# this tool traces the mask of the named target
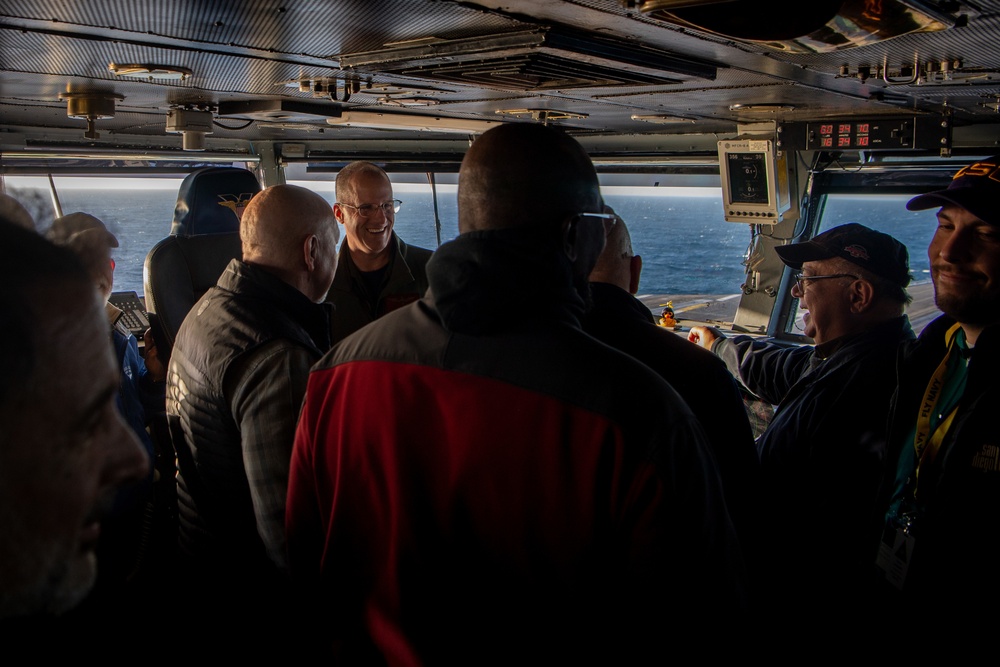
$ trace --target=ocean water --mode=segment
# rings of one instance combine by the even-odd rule
[[[746,278],[741,261],[751,240],[750,225],[724,222],[720,198],[699,196],[648,196],[605,192],[605,199],[628,223],[635,251],[643,257],[640,294],[736,294]],[[177,190],[165,189],[132,189],[106,190],[66,189],[60,192],[63,212],[84,211],[103,219],[121,243],[114,255],[117,264],[115,289],[143,292],[142,265],[149,249],[169,233]],[[824,228],[855,221],[894,235],[910,248],[911,268],[916,280],[928,280],[926,249],[934,228],[934,211],[910,212],[905,210],[906,197],[880,196],[863,198],[841,196],[829,198],[823,221]],[[397,188],[396,195],[404,202],[395,222],[396,232],[408,243],[432,249],[457,235],[457,207],[453,191],[439,195],[438,226],[430,193]],[[333,192],[320,191],[328,200],[333,201]],[[44,212],[36,216],[44,221]]]

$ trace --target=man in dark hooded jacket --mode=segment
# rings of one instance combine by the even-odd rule
[[[349,663],[418,664],[544,662],[647,658],[697,642],[706,618],[735,626],[745,604],[742,558],[724,502],[718,473],[695,418],[668,384],[641,363],[597,341],[579,329],[588,276],[603,247],[607,223],[594,167],[579,143],[556,129],[528,123],[496,127],[477,138],[463,161],[459,182],[459,237],[439,248],[428,264],[429,292],[424,299],[388,314],[343,340],[312,371],[293,452],[286,517],[290,564],[326,649]]]

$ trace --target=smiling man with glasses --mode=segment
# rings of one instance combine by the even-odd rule
[[[338,269],[327,299],[337,307],[333,322],[333,338],[335,342],[388,312],[419,299],[427,289],[425,265],[431,254],[430,250],[405,244],[395,233],[392,226],[403,202],[393,197],[392,185],[385,171],[371,162],[357,161],[347,165],[337,174],[336,187],[337,202],[333,206],[334,215],[345,231],[345,240],[341,246],[338,261]]]
[[[915,338],[904,310],[910,299],[905,289],[910,280],[907,249],[893,237],[851,222],[831,229],[808,241],[775,248],[782,261],[797,273],[791,290],[805,310],[805,334],[813,339],[815,346],[786,346],[746,336],[725,337],[715,329],[693,326],[688,339],[714,351],[750,391],[777,406],[774,418],[757,442],[761,461],[761,500],[762,590],[766,590],[765,610],[774,622],[811,624],[805,630],[831,626],[857,613],[858,599],[874,562],[870,515],[878,488],[890,400],[896,386],[896,354],[900,343]]]

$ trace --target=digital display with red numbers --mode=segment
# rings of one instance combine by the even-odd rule
[[[851,118],[828,118],[816,123],[789,123],[783,126],[782,137],[783,145],[790,150],[861,150],[866,151],[901,150],[936,150],[950,142],[951,124],[929,116],[925,117],[882,118],[865,117]]]

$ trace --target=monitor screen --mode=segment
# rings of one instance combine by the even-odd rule
[[[758,204],[767,205],[769,201],[769,193],[766,162],[767,154],[763,152],[732,152],[726,154],[728,162],[728,182],[730,202],[736,204]]]

